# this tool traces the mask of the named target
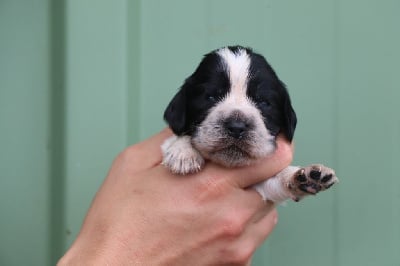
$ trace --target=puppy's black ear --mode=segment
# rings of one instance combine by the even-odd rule
[[[283,132],[289,141],[293,140],[295,128],[296,128],[297,120],[296,114],[291,104],[290,97],[289,96],[285,97],[284,104],[284,113],[285,121],[284,128]]]
[[[186,131],[187,101],[186,88],[183,86],[170,102],[166,109],[164,113],[164,119],[168,124],[172,131],[177,135],[182,135]]]

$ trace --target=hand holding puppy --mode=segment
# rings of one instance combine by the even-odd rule
[[[107,177],[95,197],[76,240],[57,265],[233,265],[246,265],[256,249],[273,230],[278,215],[271,205],[263,201],[256,191],[247,188],[282,170],[291,163],[293,152],[292,145],[278,137],[276,151],[271,157],[249,167],[228,169],[209,162],[205,164],[203,171],[186,177],[172,174],[160,164],[162,160],[160,144],[173,134],[169,130],[165,130],[151,138],[128,148],[116,158]]]

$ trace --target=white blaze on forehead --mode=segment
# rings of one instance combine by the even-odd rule
[[[250,59],[245,49],[240,49],[235,53],[227,48],[223,48],[218,51],[218,53],[225,62],[226,71],[228,72],[231,86],[230,91],[228,97],[235,102],[242,101],[246,99],[246,92],[248,76],[249,75]]]

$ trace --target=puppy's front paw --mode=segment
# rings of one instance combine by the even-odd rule
[[[200,171],[204,164],[204,160],[202,156],[194,149],[188,150],[183,150],[176,148],[172,147],[165,151],[163,160],[162,164],[171,170],[170,171],[176,174],[181,174],[183,175],[193,173]]]
[[[190,138],[188,136],[178,137],[173,137],[166,140],[162,147],[163,156],[163,160],[162,164],[171,170],[170,171],[176,174],[181,174],[183,175],[193,173],[200,171],[204,164],[204,159],[198,151],[194,149],[190,142]]]
[[[302,168],[295,172],[292,177],[287,184],[287,186],[291,193],[293,201],[298,201],[302,198],[307,195],[314,195],[331,187],[331,186],[339,181],[335,174],[334,170],[331,169],[322,165],[310,165],[310,166]]]

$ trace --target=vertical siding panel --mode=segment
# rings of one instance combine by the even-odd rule
[[[50,256],[49,247],[50,232],[48,231],[49,225],[49,203],[50,133],[50,69],[49,64],[50,60],[49,25],[50,17],[49,2],[45,0],[37,1],[10,1],[0,1],[0,148],[0,265],[48,265]]]
[[[127,139],[126,114],[127,107],[126,92],[127,81],[126,66],[126,43],[126,15],[127,9],[125,1],[83,1],[75,0],[66,2],[66,107],[66,150],[65,165],[66,169],[65,206],[65,219],[67,239],[67,246],[71,243],[77,234],[84,216],[95,193],[106,174],[114,157],[126,146]]]
[[[126,115],[127,119],[126,123],[127,133],[127,139],[128,143],[136,143],[140,138],[140,127],[141,115],[143,115],[140,108],[141,82],[142,44],[143,41],[141,28],[142,22],[142,5],[140,0],[134,1],[126,0],[126,7],[127,5],[126,13],[127,19],[126,17],[127,59],[127,100],[126,98],[127,106],[127,113]]]
[[[49,114],[50,118],[50,168],[49,193],[50,197],[49,204],[51,215],[49,218],[49,230],[50,236],[48,249],[51,251],[50,261],[50,265],[55,265],[58,260],[65,250],[65,218],[64,214],[65,188],[65,96],[65,4],[64,0],[52,0],[50,4],[51,19],[49,23],[51,48],[50,75],[51,89],[49,94],[50,98],[50,110]]]
[[[400,265],[400,253],[396,247],[400,246],[400,183],[400,179],[398,173],[398,163],[400,160],[400,143],[399,139],[400,135],[400,121],[396,115],[394,115],[397,119],[393,126],[393,132],[391,136],[392,149],[390,157],[392,158],[391,171],[391,181],[392,185],[389,193],[392,195],[390,204],[389,205],[391,209],[391,214],[387,217],[391,222],[392,228],[391,226],[392,234],[391,243],[389,244],[392,248],[391,250],[393,258],[393,264],[397,266]],[[396,106],[398,105],[398,99],[400,99],[400,91],[392,86],[393,91],[392,98],[392,114],[396,114],[397,110]],[[392,72],[394,83],[397,75],[395,68],[393,68]],[[397,48],[400,44],[400,40],[397,40]],[[400,58],[397,58],[397,62],[399,62]]]
[[[400,39],[399,19],[400,1],[354,1],[340,1],[340,40],[338,47],[340,56],[339,75],[340,80],[339,93],[339,143],[338,156],[341,172],[343,176],[339,191],[339,221],[339,265],[399,265],[399,209],[399,181],[397,167],[399,160],[399,127],[398,104],[399,93],[398,70]]]

